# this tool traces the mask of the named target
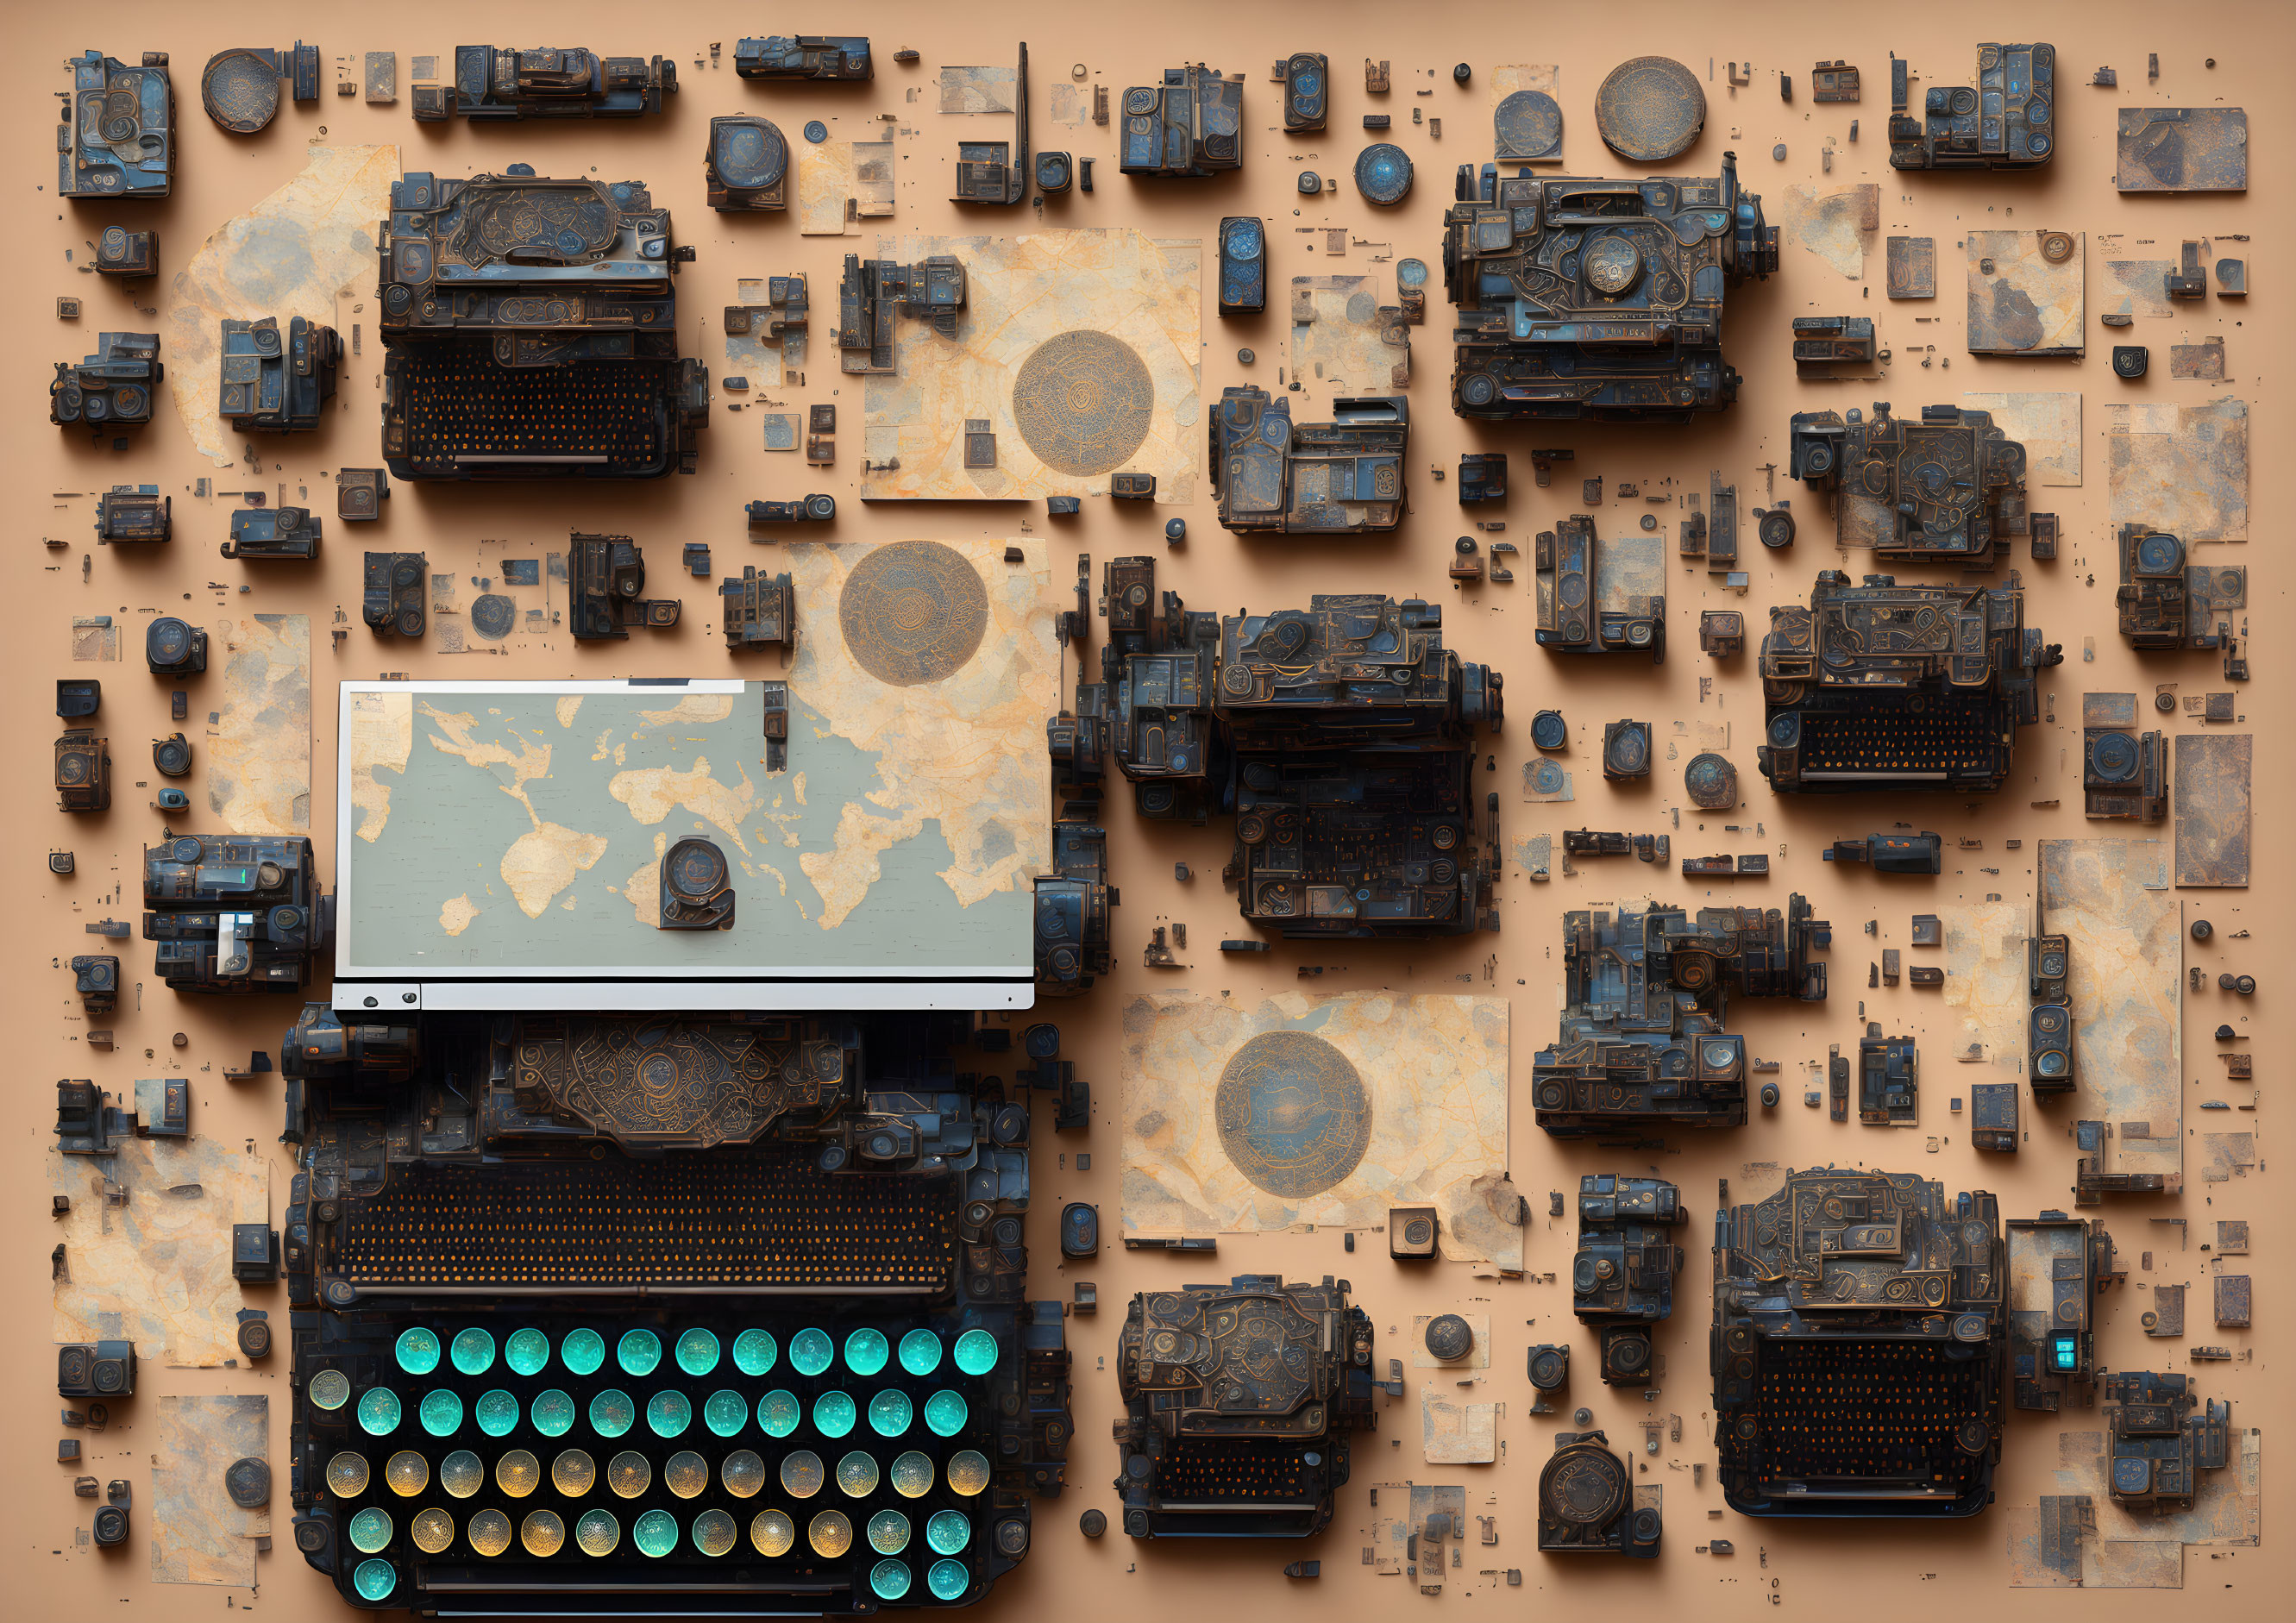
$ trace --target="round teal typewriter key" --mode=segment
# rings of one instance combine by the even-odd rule
[[[441,1553],[452,1545],[455,1536],[455,1520],[444,1510],[435,1507],[427,1507],[417,1512],[410,1523],[410,1538],[419,1551],[433,1556]]]
[[[602,1437],[619,1438],[629,1430],[635,1420],[636,1406],[629,1395],[617,1389],[607,1389],[594,1396],[588,1409],[589,1422],[594,1431]]]
[[[623,1373],[636,1376],[649,1375],[658,1367],[661,1356],[661,1345],[659,1338],[651,1330],[637,1328],[625,1332],[617,1344],[616,1352],[617,1361]]]
[[[397,1572],[390,1562],[380,1560],[368,1560],[360,1563],[354,1572],[354,1587],[362,1599],[378,1603],[389,1597],[397,1586]]]
[[[429,1482],[430,1471],[428,1462],[422,1455],[414,1450],[398,1450],[389,1457],[384,1469],[385,1480],[394,1493],[402,1497],[410,1497],[422,1491]]]
[[[976,1328],[966,1331],[956,1339],[954,1356],[958,1370],[968,1375],[983,1375],[992,1371],[997,1361],[997,1346],[995,1339],[989,1332]]]
[[[897,1389],[878,1392],[871,1400],[868,1413],[871,1427],[879,1435],[889,1439],[901,1436],[909,1427],[914,1415],[912,1399]]]
[[[709,1374],[719,1362],[720,1349],[718,1338],[707,1329],[694,1326],[682,1332],[676,1344],[676,1359],[680,1369],[688,1375],[697,1377]]]
[[[597,1471],[594,1458],[586,1451],[579,1448],[570,1448],[560,1453],[554,1461],[551,1469],[553,1487],[562,1496],[569,1497],[585,1496],[596,1483]]]
[[[514,1448],[497,1460],[495,1475],[497,1487],[504,1494],[515,1498],[523,1498],[532,1494],[539,1484],[542,1474],[539,1461],[530,1451]]]
[[[358,1399],[357,1413],[361,1429],[373,1436],[386,1436],[396,1430],[402,1418],[402,1405],[396,1393],[388,1389],[377,1388],[370,1389]]]
[[[554,1555],[563,1547],[566,1535],[564,1522],[555,1512],[546,1510],[537,1510],[528,1514],[521,1527],[521,1542],[530,1554],[543,1559]]]
[[[833,1358],[834,1345],[826,1332],[809,1327],[800,1332],[791,1340],[790,1355],[792,1366],[799,1373],[808,1376],[819,1375],[828,1368]]]
[[[773,1369],[778,1358],[778,1346],[775,1337],[766,1331],[753,1328],[743,1331],[735,1340],[733,1356],[736,1367],[747,1376],[762,1376]]]
[[[428,1328],[417,1326],[407,1329],[399,1335],[395,1345],[396,1360],[401,1371],[414,1375],[426,1375],[436,1370],[440,1360],[441,1348],[437,1333]]]
[[[682,1392],[673,1389],[665,1389],[655,1394],[647,1401],[646,1413],[648,1425],[656,1435],[667,1439],[680,1436],[689,1428],[692,1419],[692,1404]]]
[[[857,1420],[857,1407],[853,1397],[840,1390],[832,1390],[822,1393],[815,1402],[813,1417],[816,1428],[825,1436],[833,1439],[843,1438],[852,1430]]]
[[[936,1554],[952,1557],[965,1549],[970,1541],[970,1521],[963,1512],[952,1510],[936,1512],[928,1521],[925,1532],[926,1544]]]
[[[722,1389],[710,1394],[704,1403],[703,1414],[706,1425],[714,1435],[723,1438],[738,1434],[748,1422],[749,1410],[746,1399],[737,1391]]]
[[[932,1394],[925,1402],[924,1418],[927,1428],[939,1437],[952,1437],[963,1430],[967,1422],[969,1408],[964,1396],[953,1390],[942,1389]]]
[[[906,1564],[899,1561],[889,1559],[878,1562],[871,1570],[871,1587],[877,1595],[886,1600],[898,1600],[906,1595],[911,1586],[911,1575]]]
[[[314,1407],[331,1412],[340,1409],[350,1398],[351,1386],[348,1376],[339,1370],[321,1370],[313,1375],[307,1388],[307,1394]]]
[[[663,1484],[677,1497],[688,1499],[697,1496],[709,1487],[710,1474],[708,1463],[701,1455],[692,1450],[679,1450],[672,1455],[663,1466]]]
[[[525,1327],[513,1332],[504,1343],[504,1361],[512,1373],[521,1376],[530,1376],[539,1373],[548,1364],[550,1353],[549,1339],[544,1332],[530,1327]]]
[[[915,1450],[904,1451],[894,1461],[890,1471],[890,1480],[896,1491],[905,1497],[913,1498],[921,1496],[931,1488],[935,1474],[933,1463],[929,1455]]]
[[[615,1455],[607,1464],[607,1478],[610,1488],[619,1497],[634,1498],[643,1494],[651,1485],[652,1473],[651,1464],[645,1456],[634,1451],[625,1450]]]
[[[451,1360],[456,1371],[466,1376],[476,1376],[487,1373],[493,1365],[496,1357],[496,1343],[491,1332],[474,1326],[457,1332],[450,1347]]]
[[[908,1545],[911,1535],[910,1523],[906,1515],[895,1510],[887,1509],[877,1512],[867,1522],[867,1537],[872,1548],[882,1555],[898,1554]]]
[[[324,1478],[328,1491],[338,1497],[348,1498],[357,1497],[365,1492],[371,1479],[370,1464],[365,1456],[355,1452],[342,1451],[334,1455],[325,1466]]]
[[[566,1435],[574,1422],[578,1410],[574,1399],[564,1389],[545,1389],[534,1398],[529,1411],[533,1424],[544,1436],[554,1438]]]
[[[481,1556],[491,1557],[501,1555],[509,1546],[512,1530],[507,1516],[498,1510],[487,1509],[474,1515],[468,1525],[467,1537],[474,1551]]]
[[[840,1557],[850,1548],[853,1538],[851,1521],[842,1512],[831,1510],[817,1513],[809,1523],[808,1532],[808,1541],[816,1553],[830,1559]]]
[[[853,1450],[840,1457],[836,1471],[837,1485],[848,1497],[864,1498],[875,1490],[880,1481],[880,1471],[875,1460],[865,1451]]]
[[[760,1553],[768,1557],[786,1555],[794,1545],[796,1534],[793,1521],[786,1513],[778,1510],[767,1510],[759,1512],[751,1522],[750,1534],[752,1545]]]
[[[633,1545],[643,1554],[653,1559],[667,1556],[676,1549],[680,1537],[676,1519],[666,1511],[655,1509],[642,1513],[633,1527]]]
[[[695,1519],[693,1529],[693,1542],[701,1553],[714,1558],[725,1555],[734,1548],[737,1538],[738,1529],[734,1519],[724,1511],[713,1509],[704,1512]]]
[[[953,1602],[965,1594],[970,1585],[970,1572],[961,1562],[945,1559],[935,1562],[929,1571],[927,1580],[928,1588],[936,1599]]]
[[[418,1415],[422,1429],[432,1437],[442,1438],[451,1436],[461,1425],[464,1412],[463,1400],[458,1393],[447,1389],[438,1389],[426,1393],[419,1404]]]
[[[439,1464],[440,1485],[451,1495],[458,1498],[469,1498],[484,1485],[485,1469],[477,1455],[466,1449],[458,1449],[448,1454]]]
[[[781,1463],[779,1475],[783,1488],[795,1497],[807,1498],[817,1493],[823,1485],[825,1474],[823,1463],[818,1455],[808,1450],[795,1450],[785,1455]]]
[[[604,1509],[593,1509],[585,1512],[578,1521],[575,1536],[578,1547],[585,1553],[594,1557],[603,1557],[613,1552],[620,1542],[620,1528],[617,1517]]]
[[[519,1404],[517,1398],[507,1390],[496,1388],[482,1393],[474,1404],[474,1413],[478,1427],[487,1437],[498,1438],[504,1436],[516,1428],[519,1421]]]
[[[744,1498],[754,1496],[761,1488],[765,1480],[765,1470],[762,1459],[755,1451],[742,1448],[728,1455],[720,1466],[720,1480],[726,1490],[736,1497]]]
[[[598,1332],[586,1327],[572,1332],[563,1338],[560,1347],[560,1358],[570,1373],[578,1376],[586,1376],[595,1373],[603,1365],[605,1355],[604,1340]]]
[[[865,1327],[849,1333],[845,1344],[844,1356],[847,1365],[853,1373],[865,1376],[872,1376],[882,1370],[888,1361],[890,1349],[887,1339],[879,1330]]]
[[[916,1328],[906,1333],[899,1343],[898,1355],[903,1369],[911,1374],[920,1376],[931,1373],[939,1366],[943,1355],[942,1344],[938,1335],[929,1329]]]
[[[974,1496],[984,1490],[989,1480],[989,1465],[985,1456],[977,1450],[966,1449],[951,1455],[945,1469],[946,1477],[952,1490],[962,1496]]]
[[[758,1423],[769,1437],[779,1439],[790,1436],[797,1428],[802,1417],[801,1405],[794,1394],[784,1389],[775,1389],[763,1396],[758,1401],[757,1411]]]
[[[348,1537],[355,1549],[364,1553],[373,1554],[387,1547],[393,1535],[393,1521],[388,1512],[371,1506],[357,1512],[350,1520]]]

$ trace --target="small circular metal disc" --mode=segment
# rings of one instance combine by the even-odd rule
[[[1673,159],[1690,149],[1702,131],[1707,108],[1702,90],[1691,70],[1670,59],[1649,55],[1630,60],[1612,70],[1598,90],[1595,110],[1597,129],[1604,143],[1621,156],[1635,161],[1653,162]]]
[[[267,53],[242,48],[219,53],[209,61],[201,76],[201,96],[206,111],[215,123],[230,133],[252,134],[264,129],[276,115],[280,99],[280,76]]]
[[[1563,124],[1562,110],[1551,95],[1537,90],[1518,90],[1506,95],[1493,114],[1498,160],[1532,160],[1559,156]]]
[[[1429,1353],[1439,1361],[1451,1362],[1464,1357],[1472,1347],[1472,1332],[1464,1317],[1456,1314],[1444,1314],[1431,1318],[1424,1328],[1423,1340]]]
[[[1782,508],[1773,508],[1763,513],[1758,523],[1758,537],[1763,545],[1775,549],[1792,545],[1796,535],[1796,522],[1791,512]]]
[[[1364,150],[1355,164],[1354,176],[1357,191],[1369,201],[1376,205],[1390,206],[1400,202],[1410,192],[1414,177],[1412,162],[1400,147],[1390,143],[1378,143]]]
[[[803,133],[808,143],[818,144],[826,141],[828,135],[825,124],[819,120],[811,120],[805,126]]]
[[[472,628],[479,635],[490,641],[499,641],[509,635],[515,624],[515,605],[510,598],[496,594],[486,594],[473,602],[469,613]]]
[[[268,1502],[271,1489],[271,1471],[266,1461],[259,1457],[247,1456],[234,1462],[226,1469],[225,1484],[228,1496],[236,1506],[244,1509],[255,1509]]]
[[[1244,365],[1255,364],[1256,359],[1256,352],[1249,347],[1238,349],[1237,356],[1238,362]]]
[[[1685,776],[1685,791],[1693,803],[1703,809],[1721,809],[1734,805],[1737,798],[1737,775],[1734,767],[1726,758],[1710,751],[1695,756],[1686,767]]]

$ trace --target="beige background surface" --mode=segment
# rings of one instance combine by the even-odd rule
[[[1747,378],[1735,408],[1686,430],[1470,427],[1447,411],[1447,305],[1414,332],[1413,515],[1398,535],[1367,541],[1239,543],[1200,496],[1168,556],[1160,532],[1172,508],[1092,503],[1055,532],[1053,578],[1073,551],[1159,554],[1162,582],[1201,608],[1300,604],[1315,589],[1374,589],[1449,600],[1453,642],[1505,672],[1512,713],[1492,778],[1507,835],[1570,827],[1673,832],[1675,856],[1768,849],[1779,872],[1726,892],[1777,906],[1808,892],[1837,930],[1825,1005],[1741,1005],[1754,1052],[1782,1062],[1785,1103],[1729,1134],[1641,1162],[1538,1132],[1523,1094],[1532,1053],[1552,1035],[1563,908],[1656,893],[1695,906],[1710,894],[1625,859],[1535,886],[1510,863],[1502,935],[1424,947],[1295,948],[1222,961],[1236,916],[1218,880],[1227,833],[1136,825],[1121,791],[1111,811],[1118,971],[1092,997],[1051,1012],[1096,1094],[1089,1137],[1041,1135],[1032,1234],[1040,1295],[1097,1282],[1103,1309],[1071,1323],[1078,1441],[1026,1566],[996,1590],[997,1615],[1112,1619],[1248,1611],[1269,1617],[1626,1606],[1639,1615],[2281,1617],[2296,1576],[2279,1428],[2296,1405],[2272,1352],[2293,1322],[2285,1263],[2296,1197],[2271,1171],[2266,1112],[2226,1086],[2210,1033],[2220,1021],[2258,1053],[2259,1099],[2285,1083],[2289,98],[2284,5],[1301,5],[818,8],[14,4],[1,149],[12,156],[5,307],[12,1128],[0,1139],[7,1611],[20,1618],[210,1618],[225,1608],[334,1615],[333,1594],[281,1539],[257,1594],[146,1581],[158,1401],[163,1394],[271,1393],[271,1451],[285,1522],[286,1357],[256,1369],[160,1370],[87,1440],[97,1477],[135,1485],[134,1543],[106,1557],[83,1545],[90,1509],[53,1460],[48,1324],[50,1082],[91,1075],[114,1087],[179,1069],[193,1078],[194,1130],[265,1148],[283,1189],[276,1086],[231,1086],[219,1073],[255,1047],[276,1052],[292,1000],[179,1001],[150,978],[150,947],[127,943],[118,1048],[92,1053],[67,972],[84,921],[133,915],[138,846],[157,829],[146,742],[169,731],[165,685],[135,659],[152,611],[299,611],[313,617],[316,826],[332,827],[332,683],[387,673],[524,677],[724,672],[716,600],[677,567],[681,543],[702,540],[721,570],[777,558],[744,537],[750,498],[840,496],[840,538],[1000,537],[1047,529],[1040,504],[861,508],[859,393],[838,375],[828,340],[840,257],[873,239],[800,237],[795,216],[714,217],[702,203],[701,150],[712,112],[767,111],[794,143],[812,116],[856,137],[882,112],[897,137],[898,233],[1129,224],[1210,240],[1222,213],[1259,211],[1276,242],[1268,316],[1223,322],[1207,302],[1202,398],[1247,377],[1274,388],[1291,277],[1371,271],[1391,295],[1392,256],[1437,261],[1453,166],[1489,154],[1490,84],[1501,63],[1560,63],[1568,173],[1633,173],[1599,145],[1591,100],[1604,73],[1632,54],[1663,53],[1708,85],[1707,131],[1673,173],[1711,174],[1726,147],[1775,224],[1786,191],[1821,180],[1880,184],[1882,226],[1855,283],[1789,242],[1782,275],[1731,294],[1725,350]],[[2227,391],[2251,401],[2258,520],[2247,545],[2257,679],[2240,694],[2259,741],[2255,888],[2180,894],[2218,926],[2207,947],[2185,946],[2212,987],[2184,1012],[2187,1127],[2254,1127],[2260,1162],[2244,1180],[2123,1201],[2107,1216],[2131,1271],[2105,1301],[2101,1357],[2112,1366],[2185,1367],[2135,1323],[2152,1284],[2190,1280],[2194,1341],[2227,1344],[2234,1360],[2199,1367],[2206,1393],[2269,1434],[2262,1548],[2192,1553],[2184,1593],[2008,1592],[2005,1510],[2048,1491],[2059,1433],[2096,1417],[2013,1414],[1990,1513],[1955,1526],[1759,1522],[1726,1513],[1711,1479],[1702,1288],[1718,1179],[1756,1161],[1874,1163],[2001,1194],[2005,1216],[2069,1203],[2072,1153],[2046,1126],[2014,1157],[1980,1160],[1943,1110],[1951,1013],[1910,987],[1867,993],[1864,966],[1908,915],[2031,890],[2036,841],[2112,832],[2079,817],[2078,696],[2224,686],[2213,655],[2152,656],[2140,667],[2114,634],[2103,439],[2109,401],[2200,401]],[[261,472],[223,471],[222,488],[308,500],[325,516],[316,566],[218,559],[234,502],[190,494],[208,473],[166,399],[125,455],[44,421],[53,361],[79,357],[102,329],[156,326],[159,283],[102,284],[75,268],[104,221],[162,232],[162,273],[299,170],[305,143],[398,142],[407,167],[463,176],[521,160],[545,175],[644,178],[699,255],[681,277],[683,342],[726,372],[718,312],[737,278],[810,274],[815,332],[807,385],[780,389],[781,410],[834,399],[843,409],[833,471],[766,455],[758,418],[723,392],[694,476],[611,490],[398,485],[379,525],[334,518],[332,473],[378,462],[372,281],[343,297],[337,325],[366,325],[323,431],[263,446]],[[1752,655],[1719,670],[1696,650],[1696,615],[1801,600],[1833,549],[1807,495],[1762,471],[1784,459],[1793,410],[1890,401],[1905,414],[1970,390],[2083,389],[2085,483],[2033,496],[2064,521],[2064,556],[2024,569],[2029,620],[2062,643],[2068,663],[2048,675],[2054,721],[2021,740],[2015,781],[1983,806],[1774,799],[1754,769]],[[1053,1226],[1067,1200],[1096,1200],[1116,1234],[1118,1019],[1130,994],[1189,987],[1242,997],[1296,987],[1295,966],[1328,965],[1313,988],[1499,991],[1513,999],[1515,1180],[1533,1202],[1528,1265],[1541,1277],[1475,1283],[1463,1266],[1406,1272],[1333,1232],[1227,1239],[1215,1260],[1111,1253],[1062,1267]],[[1414,1316],[1451,1308],[1489,1316],[1496,1344],[1487,1381],[1459,1395],[1504,1405],[1496,1467],[1427,1467],[1418,1383],[1357,1445],[1355,1480],[1316,1545],[1087,1543],[1074,1529],[1086,1507],[1113,1508],[1107,1355],[1130,1292],[1149,1283],[1278,1270],[1345,1275],[1401,1357]],[[1548,1220],[1546,1192],[1587,1170],[1657,1170],[1685,1196],[1691,1261],[1660,1343],[1672,1372],[1654,1406],[1683,1419],[1681,1441],[1642,1456],[1640,1395],[1579,1378],[1570,1392],[1664,1484],[1664,1558],[1653,1563],[1542,1559],[1535,1548],[1535,1480],[1562,1414],[1532,1418],[1524,1347],[1575,1335],[1566,1291],[1546,1277],[1568,1267],[1572,1219]],[[1664,666],[1549,657],[1533,647],[1533,532],[1579,507],[1578,480],[1793,498],[1802,537],[1767,557],[1744,531],[1752,589],[1742,600],[1669,561],[1673,655]],[[562,546],[570,525],[625,529],[646,547],[652,592],[685,600],[682,627],[577,649],[561,632],[506,658],[378,643],[357,620],[362,547],[423,549],[436,572]],[[2131,387],[2109,368],[2111,333],[2091,324],[2081,363],[1974,359],[1964,348],[1964,229],[2046,226],[2087,233],[2092,315],[2102,304],[2102,234],[2158,244],[2205,234],[2249,261],[2255,292],[2138,321],[2152,375]],[[471,38],[666,53],[683,92],[660,119],[554,127],[414,126],[409,58]],[[2061,155],[2038,174],[1897,176],[1886,168],[1888,53],[1907,56],[1922,85],[1972,82],[1976,42],[2037,34],[2056,45]],[[89,45],[172,53],[181,155],[174,196],[160,206],[64,206],[53,194],[53,94]],[[1242,175],[1136,184],[1117,173],[1111,129],[1046,115],[1071,64],[1115,95],[1184,59],[1242,73],[1250,138]],[[1035,70],[1036,143],[1097,159],[1096,189],[1004,212],[945,202],[959,134],[996,135],[1004,120],[932,111],[943,63],[1008,63],[1025,28]],[[2131,104],[2248,107],[2254,150],[2247,196],[2119,196],[2112,190],[2114,119]],[[1729,721],[1746,802],[1671,831],[1679,776],[1614,793],[1595,767],[1602,722],[1626,715]],[[1894,1029],[1935,1033],[1919,1134],[1835,1125],[1800,1102],[1808,1064],[1859,1032],[1860,1006]],[[76,820],[56,811],[45,766],[71,616],[126,620],[126,660],[103,670],[114,808]],[[1471,1541],[1439,1600],[1375,1574],[1368,1488],[1409,1481],[1464,1485],[1470,1513],[1496,1517],[1497,1545]],[[202,116],[196,78],[213,51],[320,30],[329,83],[266,133],[232,137]],[[1478,447],[1512,452],[1515,584],[1455,593],[1442,573],[1468,525],[1431,472]],[[873,87],[764,86],[736,78],[733,41],[773,29],[844,29],[873,37]],[[1904,817],[1982,841],[1931,884],[1819,865],[1832,840]],[[1790,316],[1870,315],[1895,357],[1878,381],[1797,384],[1787,357]],[[1345,176],[1376,110],[1419,168],[1402,208],[1296,197],[1303,164]],[[94,549],[93,493],[115,481],[155,482],[176,498],[168,549]],[[2207,1325],[2206,1252],[2219,1217],[2253,1224],[2255,1328]],[[1579,799],[1525,807],[1514,799],[1530,716],[1558,704],[1570,718]],[[1267,65],[1299,47],[1332,63],[1331,127],[1288,139]],[[1886,303],[1880,242],[1894,232],[1937,238],[1939,299]],[[337,99],[332,83],[359,52],[398,52],[399,101]],[[2171,381],[2166,345],[2221,334],[2226,385]],[[1865,70],[1865,99],[1836,108],[1809,100],[1813,61],[1844,57]],[[1142,969],[1138,949],[1165,920],[1191,925],[1190,969]],[[1577,447],[1538,491],[1532,444]],[[1393,62],[1391,94],[1367,98],[1357,64]],[[2213,989],[2220,968],[2262,983],[2252,1000]],[[1626,531],[1644,504],[1604,509],[1604,535]],[[1287,1561],[1320,1558],[1319,1583],[1280,1576]],[[70,880],[46,873],[51,847],[76,850]],[[1724,63],[1751,57],[1750,87],[1725,85]],[[1343,259],[1321,253],[1323,227],[1349,233]],[[58,324],[61,293],[86,300],[78,324]]]

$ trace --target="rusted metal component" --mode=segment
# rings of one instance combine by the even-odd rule
[[[1891,236],[1886,240],[1885,291],[1888,299],[1923,299],[1936,296],[1934,239],[1929,237]]]
[[[2047,44],[2003,45],[1988,43],[1979,45],[1975,88],[1929,86],[1920,120],[1909,115],[1907,65],[1903,59],[1891,57],[1890,165],[1900,170],[2030,168],[2050,161],[2055,150],[2054,50]]]
[[[2076,358],[2085,353],[2085,232],[2038,231],[1972,231],[1967,234],[1968,275],[1968,346],[1972,353]]]
[[[1891,416],[1887,402],[1876,402],[1871,421],[1854,406],[1846,416],[1830,410],[1794,414],[1791,421],[1790,470],[1814,488],[1837,492],[1837,538],[1845,545],[1870,546],[1879,559],[1894,561],[1955,561],[1980,569],[1991,568],[1997,545],[2021,526],[2027,463],[2025,447],[1997,426],[1990,413],[1948,406],[1923,406],[1918,420]]]
[[[1408,435],[1407,401],[1401,396],[1340,398],[1332,403],[1332,422],[1293,425],[1290,401],[1250,384],[1226,388],[1210,428],[1211,476],[1222,525],[1237,533],[1352,534],[1392,530],[1399,525],[1406,504],[1404,461]]]
[[[2245,192],[2248,180],[2248,119],[2244,108],[2122,107],[2119,110],[2115,184],[2120,192]]]
[[[505,48],[459,45],[455,48],[451,81],[414,83],[412,92],[414,118],[419,122],[444,122],[457,116],[477,122],[604,118],[632,118],[661,112],[664,96],[678,90],[676,62],[663,57],[603,57],[586,48]]]
[[[2211,732],[2176,736],[2176,877],[2178,886],[2243,889],[2249,884],[2251,868],[2253,735]]]

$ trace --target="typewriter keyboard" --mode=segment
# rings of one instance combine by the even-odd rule
[[[392,358],[394,412],[405,424],[404,455],[421,465],[443,470],[468,463],[537,463],[538,471],[586,464],[636,473],[656,471],[664,462],[675,361],[596,360],[562,366],[508,368],[496,365],[485,345],[449,343],[412,346]]]
[[[1984,1357],[1954,1359],[1931,1342],[1771,1340],[1761,1350],[1756,1407],[1762,1434],[1755,1476],[1764,1488],[1791,1495],[1790,1483],[1821,1488],[1827,1480],[1854,1482],[1867,1488],[1894,1481],[1926,1496],[1956,1498],[1979,1481],[1986,1452],[1963,1447],[1964,1429],[1974,1422],[1980,1441],[1993,1407],[1986,1387],[1991,1365]]]
[[[1801,773],[1804,780],[1989,775],[2005,755],[1996,718],[1986,709],[1972,709],[1847,717],[1804,715]]]

